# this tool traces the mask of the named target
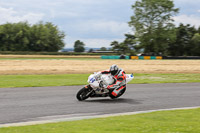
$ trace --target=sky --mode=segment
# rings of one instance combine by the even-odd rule
[[[124,40],[124,33],[132,33],[131,27],[128,26],[128,22],[130,21],[130,17],[133,15],[133,11],[131,7],[135,2],[137,0],[0,0],[0,24],[10,23],[14,23],[26,21],[31,24],[35,24],[40,21],[47,22],[51,22],[58,26],[59,30],[65,32],[66,36],[64,42],[65,40],[65,48],[72,48],[76,40],[79,40],[85,43],[86,47],[96,48],[105,47],[110,47],[110,43],[115,40],[120,42]],[[194,25],[196,27],[200,27],[200,0],[174,0],[175,7],[180,8],[180,12],[174,18],[176,26],[181,23]]]

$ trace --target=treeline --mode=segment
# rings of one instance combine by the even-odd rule
[[[186,25],[180,24],[175,30],[175,40],[173,42],[169,43],[167,48],[166,51],[167,54],[173,56],[200,56],[200,26],[199,28],[195,28],[195,27],[188,24]]]
[[[51,52],[56,52],[64,47],[64,39],[65,35],[63,31],[59,31],[58,27],[49,22],[45,23],[41,22],[37,23],[38,24],[31,25],[26,22],[20,22],[18,23],[8,23],[1,25],[0,26],[0,51],[34,51],[38,52],[42,51]]]
[[[116,52],[127,54],[125,53],[130,53],[133,55],[139,53],[143,53],[147,55],[180,56],[200,56],[200,27],[196,28],[188,24],[187,25],[181,24],[177,27],[173,24],[174,20],[173,21],[174,16],[178,14],[180,8],[175,8],[174,2],[171,0],[137,0],[133,6],[132,4],[133,14],[131,17],[131,22],[130,20],[129,25],[132,29],[134,34],[125,34],[125,39],[123,42],[119,42],[115,41],[110,44]]]
[[[88,52],[90,53],[84,52],[42,52],[26,51],[0,51],[0,54],[7,55],[88,55],[93,56],[102,55],[102,53],[92,53]],[[104,55],[117,55],[114,53],[104,53]]]
[[[121,54],[121,53],[126,54],[128,53],[132,55],[136,55],[138,53],[142,53],[148,55],[154,55],[173,56],[200,56],[200,26],[199,28],[195,28],[195,27],[188,24],[187,25],[181,24],[177,27],[173,27],[175,28],[171,29],[171,34],[169,35],[173,38],[170,41],[167,36],[163,35],[162,37],[162,34],[158,35],[157,36],[157,40],[154,40],[154,43],[151,42],[152,37],[148,39],[151,41],[146,45],[145,45],[140,42],[136,42],[141,38],[138,38],[134,35],[129,34],[125,34],[125,40],[122,42],[113,41],[111,44],[113,50]],[[163,36],[165,36],[167,40],[163,41],[162,39]]]

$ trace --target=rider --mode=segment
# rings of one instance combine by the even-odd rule
[[[110,67],[110,69],[106,71],[102,71],[97,73],[97,76],[100,76],[102,74],[110,74],[112,75],[114,79],[114,83],[110,85],[106,86],[106,88],[110,91],[111,95],[115,96],[115,97],[119,94],[120,90],[121,90],[126,87],[126,77],[125,73],[122,69],[118,68],[118,66],[114,64]]]

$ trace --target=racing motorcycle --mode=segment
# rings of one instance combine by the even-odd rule
[[[113,84],[115,81],[112,75],[107,74],[103,74],[99,77],[97,78],[96,74],[91,74],[88,78],[87,82],[89,83],[89,84],[85,86],[81,89],[78,92],[76,96],[79,101],[81,101],[85,100],[90,97],[108,97],[108,96],[112,99],[117,98],[124,94],[125,90],[126,92],[126,87],[125,87],[121,90],[120,91],[117,96],[110,95],[113,90],[107,89],[106,86]],[[133,74],[126,74],[126,84],[132,80],[134,78]]]

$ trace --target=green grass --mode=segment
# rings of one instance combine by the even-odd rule
[[[89,74],[67,74],[65,75],[0,75],[0,88],[15,87],[35,87],[52,86],[65,86],[78,85],[82,85],[87,83],[87,76],[88,78]]]
[[[0,75],[0,88],[17,87],[25,87],[54,86],[65,86],[78,85],[82,85],[87,84],[87,79],[89,75],[90,74],[64,74],[62,75]],[[135,78],[129,83],[133,84],[137,84],[142,83],[140,84],[147,83],[179,83],[196,82],[200,82],[200,74],[134,74]]]
[[[200,108],[196,109],[184,110],[164,111],[160,111],[151,113],[140,114],[127,116],[122,116],[103,118],[83,120],[66,122],[54,123],[38,125],[26,126],[20,127],[16,127],[0,128],[0,132],[3,133],[199,133],[200,131]]]
[[[148,83],[146,84],[151,83],[187,83],[200,82],[200,74],[135,74],[134,76],[136,77],[129,83],[143,83],[141,84]]]

